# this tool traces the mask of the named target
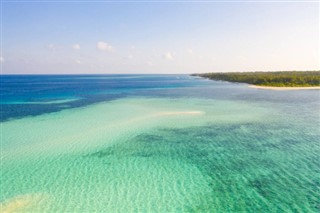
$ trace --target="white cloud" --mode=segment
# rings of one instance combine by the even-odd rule
[[[75,44],[71,47],[75,50],[80,50],[80,45],[79,44]]]
[[[239,55],[235,58],[240,61],[245,61],[247,58],[246,57],[242,55]]]
[[[124,59],[127,60],[132,60],[133,59],[133,55],[129,54],[129,55],[121,57]]]
[[[47,44],[47,48],[50,50],[54,50],[57,49],[57,46],[53,44],[49,44],[48,46]]]
[[[174,58],[174,54],[170,52],[168,52],[163,55],[164,59],[169,60],[173,60]]]
[[[79,60],[75,60],[75,63],[77,64],[81,64],[83,63]]]
[[[192,49],[188,49],[187,52],[189,54],[193,54],[193,50]]]
[[[60,50],[64,48],[63,46],[51,43],[52,44],[48,44],[46,47],[47,49],[51,51],[55,51]]]
[[[0,57],[0,61],[2,64],[5,60],[3,57]]]
[[[113,51],[113,47],[109,44],[105,42],[101,41],[99,42],[98,42],[96,47],[97,47],[98,50],[105,51]]]

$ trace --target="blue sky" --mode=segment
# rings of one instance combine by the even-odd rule
[[[158,2],[34,2],[2,1],[2,54],[1,58],[2,72],[6,74],[15,73],[49,73],[172,73],[220,72],[237,71],[309,70],[319,70],[319,3],[312,2]]]

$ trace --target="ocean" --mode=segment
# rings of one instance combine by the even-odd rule
[[[320,145],[320,90],[275,91],[251,88],[244,84],[213,81],[187,75],[1,75],[1,156],[0,199],[2,212],[320,212]]]

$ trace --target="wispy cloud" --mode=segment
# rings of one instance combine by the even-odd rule
[[[79,60],[75,60],[75,63],[77,64],[81,64],[83,63]]]
[[[0,57],[0,63],[3,63],[5,60],[3,57]]]
[[[103,51],[113,51],[114,49],[111,45],[105,42],[101,41],[99,41],[96,46],[98,50]]]
[[[193,50],[191,49],[187,49],[187,53],[189,54],[193,54]]]
[[[164,59],[169,60],[173,60],[174,59],[174,55],[176,54],[169,52],[168,52],[164,54],[163,57]]]
[[[57,48],[58,47],[54,44],[51,44],[47,45],[47,48],[50,50],[56,50]]]
[[[80,50],[80,48],[81,48],[79,44],[75,44],[71,47],[75,50]]]
[[[133,55],[129,54],[126,56],[121,57],[125,60],[132,60],[133,59]]]

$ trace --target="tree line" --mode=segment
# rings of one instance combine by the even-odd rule
[[[266,86],[289,87],[299,87],[320,86],[320,71],[281,71],[279,72],[238,72],[216,73],[193,74],[193,76],[198,76],[208,78],[214,80],[219,80],[233,82],[246,83],[256,85]]]

